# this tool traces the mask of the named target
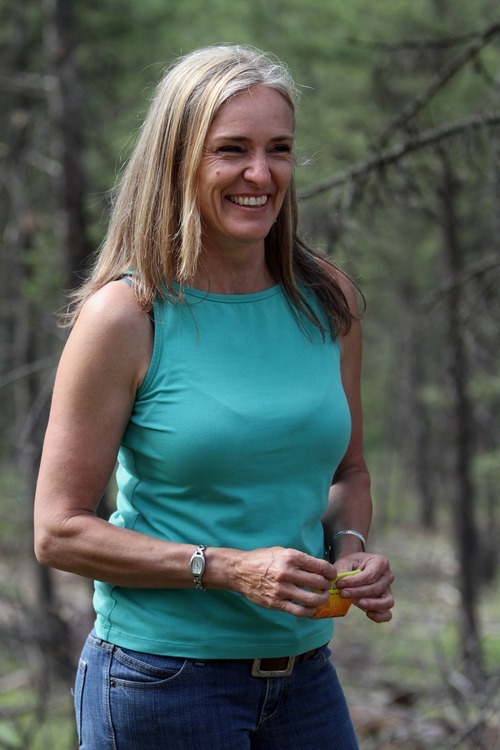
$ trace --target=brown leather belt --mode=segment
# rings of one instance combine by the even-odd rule
[[[252,660],[248,660],[252,665],[251,674],[255,677],[285,677],[291,675],[295,665],[304,663],[318,654],[325,646],[321,646],[296,656],[269,658],[259,658]]]

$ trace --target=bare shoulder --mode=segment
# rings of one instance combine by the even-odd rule
[[[90,297],[83,306],[69,337],[63,356],[88,361],[98,359],[108,368],[119,367],[125,368],[136,382],[141,382],[149,364],[153,341],[153,330],[148,315],[139,309],[134,294],[128,285],[120,281],[115,281],[109,283]]]
[[[105,326],[110,326],[118,328],[131,326],[139,328],[147,322],[147,316],[139,309],[131,288],[122,281],[112,281],[93,294],[84,304],[77,322],[81,319],[87,323],[95,322]]]

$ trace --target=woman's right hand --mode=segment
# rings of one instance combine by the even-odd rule
[[[231,567],[231,583],[227,586],[247,597],[251,602],[268,609],[273,609],[289,613],[296,616],[311,617],[319,605],[327,601],[331,581],[335,576],[335,568],[325,560],[313,557],[298,550],[280,547],[272,547],[238,553]]]

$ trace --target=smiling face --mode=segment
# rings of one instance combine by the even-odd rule
[[[278,214],[292,176],[293,164],[294,118],[290,105],[278,91],[262,85],[257,85],[227,101],[220,109],[208,132],[198,175],[198,197],[203,229],[202,243],[204,251],[216,253],[241,248],[264,251],[264,241]]]

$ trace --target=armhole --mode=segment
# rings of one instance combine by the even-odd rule
[[[118,280],[122,281],[128,286],[132,289],[132,280],[131,275],[122,275]],[[149,311],[148,316],[149,319],[154,330],[155,326],[154,305],[153,308]]]

